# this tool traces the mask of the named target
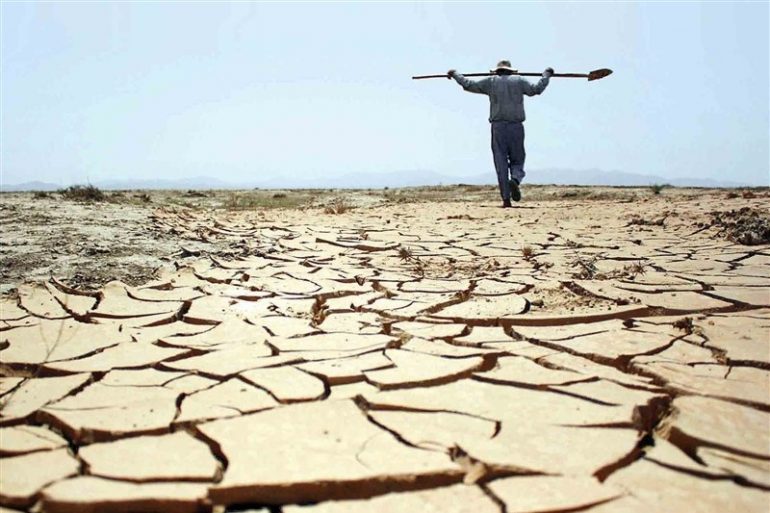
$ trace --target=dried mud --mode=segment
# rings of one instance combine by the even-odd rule
[[[768,511],[770,495],[770,245],[727,240],[712,212],[752,212],[752,219],[768,216],[767,197],[669,190],[660,196],[629,195],[607,199],[528,199],[515,209],[499,209],[494,201],[395,201],[351,192],[342,208],[254,209],[188,208],[154,197],[149,204],[79,204],[3,194],[3,298],[0,304],[0,509],[49,512],[72,511],[216,512],[259,510],[318,513],[358,511],[523,512]]]

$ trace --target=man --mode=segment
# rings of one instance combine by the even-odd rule
[[[477,81],[470,80],[453,70],[448,70],[448,76],[453,79],[467,91],[487,95],[490,101],[491,145],[499,186],[504,208],[511,208],[511,200],[520,201],[521,197],[519,186],[525,175],[523,167],[525,159],[523,123],[525,119],[525,113],[523,105],[523,95],[532,96],[541,94],[546,88],[553,73],[553,69],[549,67],[543,72],[542,77],[537,84],[533,84],[515,74],[516,70],[512,69],[509,60],[500,60],[493,71],[496,75]]]

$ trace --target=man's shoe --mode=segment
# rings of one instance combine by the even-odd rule
[[[519,182],[514,179],[510,179],[509,185],[511,192],[512,200],[518,203],[521,199],[521,192],[519,186]]]
[[[511,208],[512,206],[510,200],[505,200],[504,199],[502,208]]]

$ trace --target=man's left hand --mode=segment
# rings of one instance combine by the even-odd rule
[[[543,73],[543,76],[546,77],[550,78],[554,73],[554,72],[553,68],[549,67],[548,68],[547,67]]]

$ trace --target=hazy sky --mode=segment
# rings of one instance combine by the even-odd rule
[[[451,67],[465,72],[484,71],[506,57],[521,71],[540,71],[549,65],[562,72],[583,72],[608,66],[616,73],[600,82],[555,78],[544,94],[527,101],[527,169],[565,168],[614,170],[671,177],[704,177],[769,186],[770,106],[768,3],[373,3],[232,3],[150,2],[54,3],[2,2],[2,181],[8,184],[37,180],[67,184],[109,178],[176,178],[206,174],[235,182],[287,174],[312,178],[327,175],[429,170],[456,176],[493,172],[489,148],[488,101],[447,80],[411,81],[413,74],[442,73]]]

